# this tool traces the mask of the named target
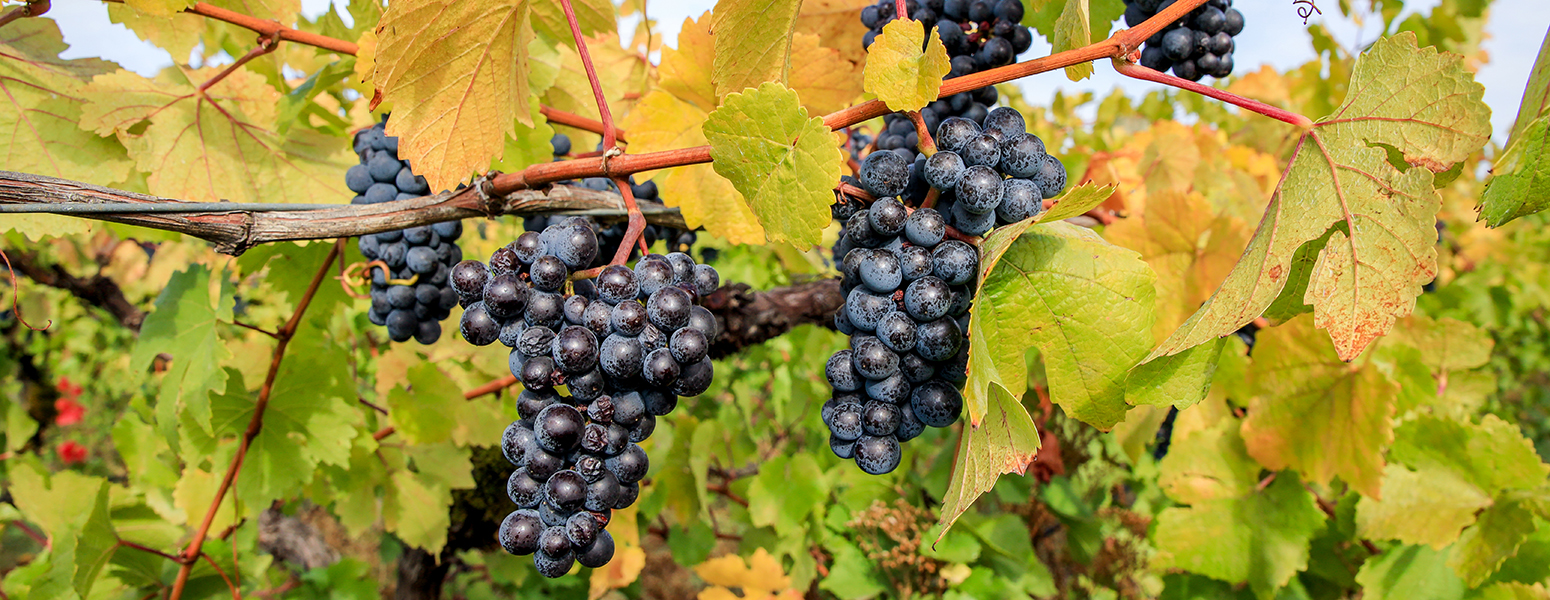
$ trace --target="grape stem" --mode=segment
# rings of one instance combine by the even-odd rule
[[[307,289],[298,301],[293,313],[287,321],[277,332],[277,341],[265,379],[255,403],[253,414],[229,466],[200,525],[186,548],[180,555],[181,566],[167,600],[180,600],[189,578],[193,565],[202,554],[202,547],[225,496],[234,483],[244,463],[246,454],[262,428],[264,414],[274,388],[274,383],[290,341],[294,336],[306,311],[315,296],[334,261],[342,255],[346,239],[340,238],[335,243],[313,277]]]
[[[617,134],[609,108],[588,49],[570,0],[560,0],[563,10],[589,82],[601,119],[603,131],[603,147],[605,151],[611,151],[616,145]]]
[[[211,78],[203,83],[197,88],[199,93],[203,94],[211,87],[224,79],[241,67],[255,58],[274,52],[279,46],[280,39],[278,33],[260,34],[258,41],[258,46],[248,52]]]
[[[1157,71],[1133,62],[1136,54],[1132,53],[1122,57],[1112,58],[1112,64],[1118,72],[1129,77],[1163,84],[1204,95],[1277,120],[1305,129],[1311,128],[1313,123],[1309,118],[1300,114],[1250,99],[1213,87]]]
[[[50,0],[30,0],[25,5],[17,7],[0,16],[0,28],[14,21],[27,17],[36,17],[45,14],[51,7]]]
[[[545,105],[540,105],[540,113],[551,123],[567,126],[602,135],[606,132],[606,127],[602,122],[572,113],[564,111]],[[619,142],[627,142],[624,131],[615,127],[615,139]]]
[[[922,117],[918,111],[907,111],[906,113],[913,123],[918,137],[918,150],[928,158],[935,154],[937,150],[934,140]]]
[[[43,331],[52,325],[51,319],[41,328],[35,327],[28,323],[22,318],[22,314],[19,307],[19,285],[15,273],[15,268],[12,267],[9,257],[3,250],[0,250],[0,259],[4,260],[10,277],[13,289],[13,307],[12,311],[16,316],[17,321],[32,331]]]

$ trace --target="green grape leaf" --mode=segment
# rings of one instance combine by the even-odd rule
[[[1168,356],[1136,366],[1129,374],[1126,380],[1125,400],[1131,405],[1172,406],[1181,410],[1194,405],[1205,399],[1210,390],[1219,363],[1221,350],[1227,345],[1228,338],[1219,338],[1213,342],[1200,345],[1175,355]]]
[[[1545,160],[1550,153],[1550,113],[1528,123],[1526,127],[1511,138],[1508,145],[1492,166],[1493,176],[1481,199],[1480,216],[1490,227],[1498,227],[1517,218],[1544,211],[1550,204],[1550,161]]]
[[[389,414],[398,433],[412,444],[427,444],[444,442],[451,439],[452,431],[457,425],[458,408],[466,403],[454,382],[444,375],[434,362],[423,361],[408,369],[408,389],[395,386],[387,396]]]
[[[118,546],[118,538],[109,517],[109,496],[111,487],[107,480],[70,471],[48,474],[30,465],[18,465],[7,472],[11,480],[9,490],[15,505],[27,519],[43,527],[51,546],[46,574],[33,582],[31,597],[88,597],[101,571],[112,558]]]
[[[715,172],[730,180],[748,202],[771,240],[788,242],[802,249],[820,242],[821,231],[830,221],[829,207],[833,201],[832,187],[838,179],[845,159],[832,134],[819,118],[809,118],[794,92],[777,83],[765,83],[756,89],[728,95],[721,106],[711,113],[701,128],[711,147]]]
[[[1363,597],[1378,600],[1462,600],[1467,590],[1467,585],[1446,565],[1448,550],[1439,551],[1423,546],[1395,546],[1364,562],[1356,576],[1356,581],[1363,589]]]
[[[94,78],[82,91],[85,102],[80,125],[101,135],[116,135],[124,141],[138,168],[149,173],[147,181],[151,194],[193,201],[280,202],[314,202],[331,198],[346,199],[338,184],[353,158],[346,146],[329,136],[300,128],[283,137],[273,128],[282,96],[258,74],[239,69],[203,93],[195,87],[221,70],[212,67],[171,75],[154,81],[124,70]]]
[[[978,424],[987,412],[987,396],[994,385],[1018,395],[1027,389],[1027,370],[1024,355],[1030,344],[1038,348],[1045,362],[1051,399],[1073,417],[1105,430],[1122,420],[1128,406],[1124,399],[1126,375],[1150,346],[1154,299],[1153,274],[1135,252],[1107,243],[1090,230],[1062,222],[1033,225],[1027,222],[995,231],[983,244],[980,282],[969,326],[970,351],[965,403],[970,423]]]
[[[1329,332],[1341,360],[1350,360],[1412,310],[1422,285],[1436,276],[1435,217],[1441,199],[1433,187],[1434,173],[1444,172],[1483,146],[1489,136],[1488,108],[1481,101],[1483,90],[1457,56],[1417,47],[1415,35],[1405,33],[1379,40],[1359,58],[1342,108],[1306,129],[1297,144],[1291,161],[1244,256],[1208,302],[1147,357],[1147,361],[1178,352],[1235,331],[1264,312],[1288,284],[1294,253],[1306,242],[1320,238],[1334,223],[1345,223],[1347,231],[1331,234],[1310,275],[1303,302],[1314,307],[1315,325]],[[1402,172],[1394,167],[1379,144],[1396,147],[1410,167]]]
[[[1309,542],[1326,527],[1324,515],[1293,472],[1281,472],[1262,490],[1254,487],[1244,494],[1232,497],[1199,501],[1187,508],[1166,508],[1158,515],[1152,539],[1156,540],[1159,552],[1154,565],[1162,568],[1175,568],[1235,583],[1246,582],[1260,598],[1268,597],[1308,564]]]
[[[1089,0],[1068,0],[1054,24],[1054,34],[1051,40],[1053,47],[1052,52],[1057,53],[1080,48],[1089,44],[1091,36],[1090,26]],[[1066,75],[1072,81],[1079,81],[1092,75],[1094,69],[1091,62],[1083,62],[1065,68]]]
[[[939,522],[940,531],[933,544],[941,541],[955,521],[984,493],[990,491],[1003,473],[1023,474],[1036,457],[1040,442],[1040,437],[1027,411],[1018,400],[999,387],[988,393],[989,412],[979,424],[964,423],[948,489],[943,496]]]
[[[1214,426],[1194,432],[1176,431],[1168,453],[1159,464],[1158,483],[1168,497],[1182,504],[1193,504],[1245,497],[1255,492],[1261,468],[1247,453],[1243,440],[1236,430],[1236,422],[1226,419]]]
[[[764,462],[749,488],[748,495],[750,522],[757,527],[773,527],[778,534],[784,536],[801,535],[810,514],[821,512],[829,491],[821,469],[812,454],[795,454],[788,460],[783,456]]]
[[[944,78],[951,69],[948,55],[935,27],[929,28],[929,36],[919,23],[908,19],[895,19],[886,25],[869,49],[864,75],[864,90],[882,100],[891,111],[917,111],[937,98]]]
[[[1542,211],[1550,206],[1550,194],[1545,191],[1550,184],[1550,162],[1545,158],[1550,152],[1550,96],[1550,34],[1546,35],[1531,73],[1507,145],[1492,167],[1493,178],[1488,184],[1481,201],[1480,216],[1490,227],[1498,227],[1517,218]]]
[[[1513,581],[1492,584],[1479,590],[1479,597],[1483,600],[1550,600],[1550,590],[1547,590],[1542,582],[1536,582],[1531,584]]]
[[[503,154],[491,165],[490,169],[505,172],[517,172],[529,166],[552,161],[554,157],[551,142],[555,132],[552,126],[538,114],[538,106],[531,106],[530,113],[533,125],[525,125],[519,122],[513,125],[513,134],[507,137]]]
[[[1499,497],[1499,502],[1481,512],[1476,522],[1460,535],[1448,563],[1461,578],[1471,587],[1478,587],[1500,568],[1504,561],[1516,554],[1519,547],[1537,528],[1535,515],[1520,502]]]
[[[1484,415],[1477,424],[1422,414],[1397,428],[1390,454],[1391,459],[1416,469],[1437,468],[1450,470],[1488,495],[1494,495],[1505,489],[1530,489],[1543,484],[1550,471],[1550,467],[1542,463],[1531,442],[1520,433],[1516,425],[1508,423],[1493,415]]]
[[[1044,223],[1057,221],[1079,216],[1097,207],[1112,195],[1115,188],[1111,185],[1099,185],[1090,181],[1073,187],[1055,198],[1048,210],[1032,218],[1034,223]]]
[[[178,421],[176,414],[187,411],[197,425],[205,431],[211,431],[210,392],[224,389],[227,374],[219,366],[232,355],[217,333],[216,322],[233,320],[234,285],[222,277],[219,297],[212,298],[210,292],[212,272],[205,265],[193,264],[186,270],[174,273],[157,299],[154,310],[146,317],[131,354],[130,365],[135,372],[147,371],[159,354],[172,355],[172,363],[162,378],[157,398],[157,420],[164,434],[172,441]]]
[[[1362,497],[1357,504],[1356,522],[1358,534],[1370,539],[1394,539],[1409,544],[1426,545],[1439,549],[1454,542],[1464,528],[1475,522],[1477,512],[1491,505],[1491,497],[1453,471],[1439,468],[1429,468],[1413,471],[1401,465],[1389,464],[1384,470],[1381,499]]]
[[[513,124],[532,125],[529,56],[529,43],[535,34],[530,0],[506,0],[491,2],[463,2],[455,0],[403,0],[392,3],[380,22],[372,83],[394,107],[387,133],[400,139],[400,157],[414,163],[416,173],[426,178],[433,189],[450,189],[487,166],[503,152],[506,138],[514,135]]]
[[[262,417],[262,427],[251,444],[236,484],[236,492],[245,502],[255,506],[267,506],[270,501],[293,494],[312,481],[318,464],[344,465],[349,461],[351,444],[356,433],[353,423],[356,415],[338,396],[338,386],[328,369],[319,367],[330,353],[337,353],[337,347],[325,340],[309,342],[307,337],[298,336],[287,351],[286,362],[297,366],[278,375]],[[240,388],[212,397],[212,418],[216,440],[243,437],[258,407],[256,395]]]
[[[714,61],[711,73],[717,96],[722,97],[751,88],[760,88],[768,83],[785,85],[789,77],[791,48],[798,13],[803,3],[799,0],[719,0],[711,17],[711,30],[714,34]]]
[[[1294,468],[1314,483],[1324,484],[1338,476],[1366,496],[1378,496],[1383,466],[1382,449],[1393,438],[1392,423],[1398,386],[1388,380],[1373,361],[1350,364],[1343,362],[1313,328],[1312,319],[1303,317],[1259,333],[1249,377],[1253,397],[1242,431],[1249,453],[1270,470]]]

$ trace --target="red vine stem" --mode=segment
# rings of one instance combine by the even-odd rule
[[[350,55],[356,55],[359,47],[355,43],[286,27],[275,21],[262,19],[219,7],[203,2],[199,2],[183,11],[243,27],[264,35],[276,35],[281,40],[290,41]]]
[[[209,564],[220,576],[228,586],[233,600],[242,600],[236,585],[233,581],[217,563],[206,553],[201,553],[201,557],[205,559]],[[235,545],[232,546],[235,550]]]
[[[274,52],[279,46],[279,39],[276,33],[260,35],[258,42],[258,46],[245,54],[223,70],[202,84],[197,88],[200,93],[206,92],[209,88],[222,80],[254,58]]]
[[[1180,88],[1216,99],[1268,117],[1273,118],[1303,128],[1310,128],[1313,123],[1309,118],[1300,114],[1250,99],[1213,87],[1157,71],[1129,61],[1127,57],[1116,57],[1111,61],[1117,71],[1126,76]]]
[[[471,400],[486,395],[495,393],[505,389],[517,383],[517,377],[509,375],[507,376],[490,382],[475,388],[471,389],[464,393],[464,399]]]
[[[604,134],[606,130],[605,126],[602,122],[544,105],[540,105],[540,113],[551,123],[564,125],[599,134]],[[615,139],[619,142],[626,142],[625,131],[615,128]]]
[[[934,140],[919,111],[908,111],[907,114],[913,123],[918,137],[918,150],[928,157],[932,156],[937,150]]]
[[[617,136],[612,117],[598,78],[588,49],[581,31],[570,0],[560,0],[565,15],[589,81],[599,112],[603,127],[603,147],[605,151],[611,151],[616,145]]]
[[[315,274],[289,320],[277,331],[278,341],[272,353],[271,363],[255,404],[254,412],[236,452],[198,529],[181,556],[182,564],[167,600],[180,600],[195,561],[202,555],[202,546],[208,535],[218,510],[226,494],[232,486],[242,467],[251,444],[262,429],[262,420],[287,348],[297,329],[303,316],[328,273],[329,266],[343,253],[345,239],[338,239]]]
[[[614,265],[622,265],[628,260],[632,250],[638,244],[643,256],[649,252],[642,234],[646,223],[644,216],[639,207],[633,194],[632,187],[624,177],[614,177],[613,181],[619,189],[627,210],[628,215],[627,228],[623,238],[611,262]]]
[[[0,259],[4,260],[13,288],[13,313],[15,314],[17,321],[32,331],[41,331],[49,327],[53,324],[51,319],[41,328],[34,327],[25,321],[19,307],[19,299],[20,295],[19,288],[14,268],[11,264],[8,257],[3,250],[0,250]]]
[[[27,17],[36,17],[45,13],[51,8],[51,4],[49,0],[31,0],[27,4],[15,8],[0,16],[0,28],[14,21]]]
[[[162,551],[158,550],[136,543],[120,539],[117,543],[118,546],[131,548],[153,554],[172,561],[180,563],[184,562],[182,558]]]

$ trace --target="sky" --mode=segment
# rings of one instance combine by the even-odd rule
[[[1492,59],[1476,76],[1486,88],[1485,101],[1492,109],[1492,123],[1498,142],[1502,142],[1514,119],[1530,69],[1550,25],[1550,10],[1544,9],[1545,0],[1495,0],[1487,28],[1488,40],[1483,44]],[[105,4],[96,0],[56,0],[47,16],[57,21],[70,48],[63,57],[103,57],[148,76],[173,63],[168,53],[136,38],[131,31],[109,22]],[[1233,5],[1245,15],[1246,29],[1236,39],[1235,74],[1252,72],[1267,64],[1282,70],[1307,62],[1313,55],[1310,38],[1292,0],[1240,0]],[[1095,92],[1101,97],[1117,86],[1138,97],[1159,85],[1126,78],[1101,63],[1091,78],[1074,83],[1057,71],[1019,80],[1018,84],[1030,102],[1045,103],[1057,93]],[[676,36],[685,18],[697,17],[714,6],[714,0],[657,0],[647,2],[647,14],[654,20],[667,45],[676,46]],[[1314,16],[1309,22],[1323,23],[1347,48],[1357,48],[1376,40],[1378,23],[1371,19],[1364,25],[1339,16]],[[1037,34],[1033,46],[1019,58],[1028,59],[1049,54],[1050,46]],[[329,8],[331,0],[302,0],[304,14],[316,15]],[[1427,14],[1440,0],[1409,1],[1405,11]],[[632,31],[634,21],[622,24]]]

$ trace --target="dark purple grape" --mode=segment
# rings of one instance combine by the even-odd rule
[[[705,334],[710,341],[714,342],[719,335],[719,325],[714,315],[706,308],[702,306],[695,306],[691,308],[689,323],[688,322],[687,326],[698,330]]]
[[[708,390],[712,382],[714,369],[712,361],[708,358],[704,358],[697,362],[683,365],[679,377],[672,385],[672,392],[678,396],[691,397],[698,396]]]
[[[493,342],[498,338],[500,330],[498,323],[490,316],[482,302],[476,302],[468,307],[464,312],[460,322],[460,333],[468,342],[477,346],[485,346]]]
[[[503,433],[501,448],[504,456],[513,466],[520,466],[527,451],[535,442],[533,434],[530,428],[523,425],[519,422],[512,422]]]
[[[950,151],[940,151],[927,159],[923,173],[929,185],[939,190],[946,191],[952,190],[966,167],[965,163],[957,153]]]
[[[585,508],[590,511],[600,511],[614,508],[621,494],[620,484],[613,474],[605,470],[599,477],[588,486]]]
[[[647,412],[641,395],[637,392],[632,391],[624,394],[617,395],[612,398],[613,410],[613,421],[632,428]]]
[[[499,541],[503,549],[513,555],[527,555],[536,552],[538,548],[538,542],[543,526],[536,511],[524,509],[511,512],[503,521],[498,534]]]
[[[896,352],[908,352],[914,349],[916,332],[916,322],[904,312],[896,310],[885,315],[878,324],[874,335],[888,347]]]
[[[962,345],[964,340],[963,331],[955,320],[948,318],[944,318],[922,324],[917,328],[915,352],[923,358],[933,361],[943,361],[952,357]]]
[[[962,397],[956,387],[939,380],[932,380],[918,386],[912,394],[910,403],[916,416],[922,423],[935,427],[946,427],[956,421],[962,409]]]
[[[911,282],[930,275],[933,268],[930,249],[919,246],[905,246],[895,253],[898,257],[902,274],[902,283]]]
[[[631,337],[638,336],[647,325],[648,313],[646,307],[636,300],[628,300],[617,304],[613,309],[610,321],[611,329],[617,334]]]
[[[848,460],[854,457],[854,451],[856,443],[855,439],[849,440],[843,440],[831,433],[829,441],[831,449],[837,457]]]
[[[518,468],[508,477],[508,496],[512,502],[521,508],[535,508],[538,504],[542,497],[543,483],[532,477],[526,469]]]
[[[610,304],[616,304],[635,299],[639,292],[639,287],[633,270],[620,265],[612,265],[607,267],[598,275],[596,283],[600,299]]]
[[[543,326],[532,326],[526,328],[517,339],[515,349],[526,358],[546,356],[550,353],[555,334],[552,330]]]
[[[616,477],[621,484],[634,484],[644,477],[648,469],[649,463],[646,453],[637,445],[631,443],[625,451],[617,456],[609,458],[606,462],[608,470]]]
[[[638,339],[621,335],[609,335],[601,345],[599,362],[602,369],[610,376],[621,381],[631,381],[640,376],[641,365],[645,357],[645,353]]]
[[[548,503],[551,507],[563,513],[570,513],[581,509],[585,502],[587,483],[580,474],[572,470],[561,470],[550,477],[544,485],[544,502]]]
[[[1003,177],[989,166],[976,165],[967,168],[955,189],[957,201],[955,206],[960,207],[967,212],[975,214],[983,214],[994,210],[1000,203],[1003,185]]]
[[[564,467],[564,459],[546,451],[536,445],[536,434],[535,436],[535,445],[524,457],[524,462],[522,466],[534,480],[544,481]]]
[[[610,533],[604,530],[599,532],[593,543],[576,554],[576,561],[584,567],[593,568],[599,568],[610,562],[615,552],[615,544]]]
[[[869,337],[858,340],[853,350],[853,362],[857,372],[867,379],[878,380],[887,378],[897,372],[898,366],[898,355],[889,349],[875,337]]]
[[[862,405],[848,402],[836,406],[828,424],[832,436],[842,441],[854,441],[863,434],[863,426]]]
[[[527,304],[530,289],[514,275],[503,275],[490,278],[486,284],[482,293],[485,307],[491,317],[503,321],[516,318],[522,314]]]
[[[1006,223],[1014,223],[1043,213],[1042,193],[1036,185],[1030,181],[1022,179],[1011,179],[1006,181],[1003,187],[1003,195],[1002,200],[996,211],[998,219]]]
[[[901,404],[908,401],[912,388],[910,384],[901,373],[896,372],[888,378],[877,380],[868,380],[865,385],[866,396],[873,399],[896,404]]]
[[[879,320],[895,307],[891,298],[872,293],[859,287],[850,292],[846,301],[845,308],[850,323],[858,329],[869,332],[874,331]]]
[[[935,133],[934,140],[937,144],[939,149],[956,153],[967,142],[980,134],[980,127],[978,123],[959,117],[952,117],[941,121]]]
[[[578,410],[566,404],[556,403],[545,408],[536,416],[534,429],[535,441],[539,447],[548,452],[559,454],[568,453],[579,445],[585,423],[585,419]]]
[[[853,351],[849,349],[842,349],[833,354],[826,363],[825,375],[832,388],[838,391],[849,392],[860,390],[864,379],[856,370],[853,363]]]
[[[564,316],[562,298],[559,294],[548,292],[534,291],[529,294],[528,305],[524,311],[524,319],[529,325],[547,327],[551,329],[558,329],[564,321]]]
[[[677,330],[670,336],[668,347],[675,361],[681,364],[688,364],[697,362],[706,357],[709,349],[709,341],[703,333],[696,329],[687,327]]]
[[[868,209],[868,219],[873,231],[882,236],[891,237],[897,236],[903,230],[909,213],[902,204],[895,198],[881,198]]]
[[[672,284],[674,274],[671,265],[664,259],[659,258],[655,259],[645,258],[638,262],[634,270],[639,289],[637,298],[645,298]]]
[[[934,275],[950,285],[958,285],[970,282],[977,276],[978,260],[977,251],[971,246],[963,242],[955,240],[948,240],[937,246],[933,251]]]
[[[585,548],[593,542],[602,528],[597,517],[590,512],[580,511],[571,515],[564,528],[565,533],[573,548]]]
[[[892,436],[863,436],[857,442],[855,448],[855,459],[857,466],[867,473],[873,475],[879,475],[889,473],[897,467],[901,459],[901,448],[897,440]]]
[[[670,386],[679,376],[681,369],[679,363],[672,358],[670,351],[666,348],[660,348],[647,354],[642,365],[642,376],[649,383],[659,386]]]
[[[900,372],[909,383],[916,384],[921,383],[930,379],[936,374],[937,369],[933,363],[922,358],[914,352],[910,352],[900,355]]]
[[[875,400],[871,400],[864,405],[861,413],[863,430],[866,435],[881,436],[894,435],[902,420],[901,412],[898,406],[892,403]]]
[[[474,260],[466,260],[457,264],[453,269],[451,275],[452,287],[460,297],[471,299],[470,303],[480,300],[490,274],[484,264]]]
[[[902,194],[909,183],[909,164],[904,158],[893,152],[873,152],[864,159],[859,171],[859,179],[863,187],[877,199]]]
[[[903,274],[899,260],[894,253],[887,251],[874,251],[861,261],[858,271],[861,282],[871,291],[878,294],[890,294],[898,288],[902,281]]]
[[[1030,178],[1038,187],[1042,193],[1044,199],[1054,198],[1065,188],[1067,181],[1067,174],[1064,166],[1059,159],[1051,155],[1046,154],[1041,160],[1038,172]]]
[[[958,153],[966,166],[963,176],[969,175],[967,169],[977,166],[992,168],[1000,163],[999,148],[999,138],[988,133],[981,133],[965,142],[959,149]],[[961,180],[958,185],[962,185]]]
[[[982,125],[982,132],[998,132],[1002,135],[1002,139],[1013,137],[1027,133],[1026,124],[1022,114],[1015,109],[1008,107],[999,107],[990,111]]]
[[[649,322],[660,330],[666,332],[674,331],[684,326],[688,321],[693,300],[687,292],[680,288],[674,287],[664,287],[649,296],[646,304],[647,314]]]
[[[694,285],[699,296],[702,298],[709,295],[719,289],[720,285],[720,281],[719,274],[715,268],[708,265],[695,265],[693,280]]]

